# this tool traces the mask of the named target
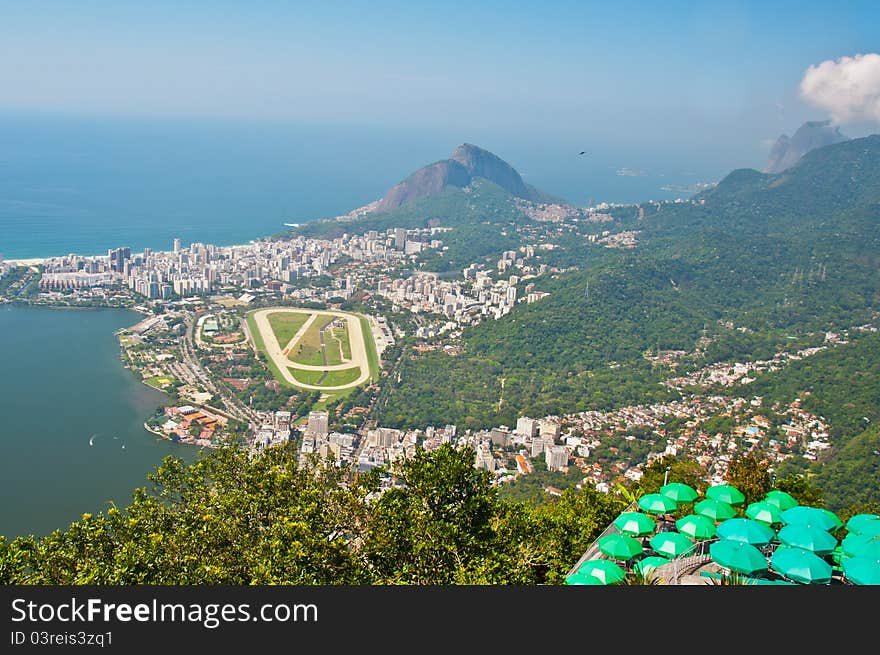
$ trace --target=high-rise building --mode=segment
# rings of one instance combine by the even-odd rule
[[[545,460],[548,470],[553,471],[558,471],[567,466],[568,460],[568,452],[566,448],[562,446],[554,446],[549,448],[545,449]]]
[[[516,429],[516,433],[526,436],[532,437],[538,435],[538,422],[535,420],[528,417],[521,417],[517,419]]]
[[[174,253],[178,253],[181,249],[181,242],[180,238],[175,238],[173,241],[173,249]]]
[[[405,247],[406,239],[406,229],[402,228],[395,228],[394,233],[394,244],[396,248],[402,249]]]
[[[326,411],[311,411],[309,414],[307,428],[309,433],[325,435],[329,434],[329,413]]]
[[[559,437],[561,429],[558,421],[551,419],[541,419],[539,426],[539,434],[543,437],[549,437],[556,440]]]
[[[129,260],[131,256],[131,252],[129,247],[120,247],[120,248],[108,250],[108,255],[110,262],[110,269],[119,272],[123,272],[125,261]]]

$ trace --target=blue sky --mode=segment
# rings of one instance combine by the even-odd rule
[[[820,61],[879,50],[880,2],[457,2],[277,2],[253,0],[247,2],[5,1],[0,2],[0,111],[134,116],[191,117],[431,129],[466,135],[494,134],[560,142],[679,147],[695,152],[721,147],[735,164],[751,165],[770,139],[824,113],[801,102],[797,87],[807,67]]]

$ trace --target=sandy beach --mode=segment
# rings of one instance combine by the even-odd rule
[[[3,259],[3,263],[10,264],[14,264],[20,266],[29,266],[38,265],[45,262],[50,258],[34,258],[30,259]]]

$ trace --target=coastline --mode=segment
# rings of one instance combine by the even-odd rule
[[[5,264],[12,264],[18,266],[35,266],[43,264],[51,258],[31,258],[29,259],[4,259],[3,262]]]
[[[66,253],[61,255],[24,258],[15,257],[11,258],[3,258],[2,264],[13,264],[19,266],[35,266],[44,264],[52,260],[73,256],[87,258],[107,258],[108,254],[88,254]],[[260,237],[251,240],[246,243],[240,243],[225,245],[215,244],[222,248],[236,248],[247,247],[258,241],[271,238],[272,237]],[[152,252],[166,254],[173,253],[173,250],[152,250]],[[132,255],[139,255],[143,256],[143,250],[138,251],[132,251]]]

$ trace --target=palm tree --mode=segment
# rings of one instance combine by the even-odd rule
[[[731,571],[728,573],[723,573],[717,578],[710,579],[710,584],[714,586],[732,586],[730,585],[740,586],[748,584],[745,576],[735,571]]]
[[[625,576],[620,584],[626,586],[635,586],[656,585],[667,584],[666,579],[656,574],[655,570],[651,569],[645,572],[633,569],[627,571]]]

